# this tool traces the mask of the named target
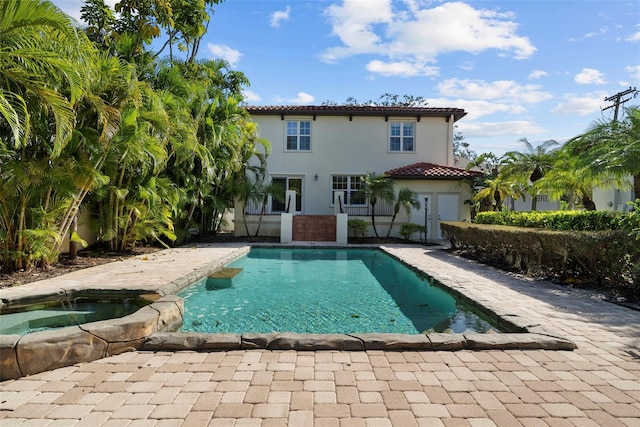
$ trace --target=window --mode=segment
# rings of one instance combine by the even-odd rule
[[[296,192],[296,196],[294,202],[296,206],[289,206],[289,212],[302,212],[302,178],[286,177],[273,177],[271,182],[282,189],[280,200],[273,197],[271,199],[271,212],[274,213],[286,212],[287,208],[286,204],[285,195],[287,190],[292,190]]]
[[[390,132],[389,145],[389,150],[393,152],[411,152],[415,151],[414,139],[415,129],[415,123],[411,122],[390,122],[389,128]]]
[[[366,205],[366,200],[363,194],[357,194],[362,187],[362,176],[349,176],[337,175],[332,177],[332,204],[333,202],[333,192],[338,191],[343,191],[343,198],[345,205]]]
[[[310,151],[311,139],[311,121],[286,121],[286,150],[291,151]]]
[[[537,202],[545,203],[549,202],[549,198],[548,194],[540,194],[536,196]]]

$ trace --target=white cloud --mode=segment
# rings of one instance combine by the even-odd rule
[[[448,52],[461,52],[478,53],[492,49],[498,50],[504,53],[511,52],[516,59],[528,58],[537,50],[528,38],[517,34],[518,25],[513,21],[514,15],[485,9],[475,9],[469,5],[459,2],[445,3],[430,9],[426,8],[425,3],[414,0],[404,3],[410,6],[405,10],[392,10],[391,0],[344,0],[341,5],[332,5],[326,11],[333,29],[333,34],[340,38],[342,45],[326,50],[322,58],[328,62],[359,54],[375,54],[390,58],[393,63],[404,62],[412,64],[423,64],[434,61],[441,54]]]
[[[591,32],[584,35],[584,38],[591,38],[601,36],[607,34],[609,30],[607,27],[604,27],[599,30],[600,31],[595,32]]]
[[[626,41],[635,42],[636,42],[640,41],[640,31],[637,31],[627,38]],[[640,28],[640,24],[637,24],[636,27]]]
[[[259,95],[254,92],[250,90],[244,89],[242,92],[244,100],[244,101],[249,102],[258,102],[262,100],[262,99]]]
[[[469,71],[473,70],[475,67],[474,63],[469,61],[465,61],[464,63],[460,65],[460,67],[462,70]]]
[[[275,28],[279,28],[282,21],[287,21],[290,17],[291,7],[289,6],[288,5],[284,11],[277,11],[272,14],[271,17],[270,25]]]
[[[391,0],[369,0],[365,1],[351,0],[344,0],[342,6],[335,4],[329,6],[325,13],[329,18],[333,28],[332,33],[340,38],[344,46],[328,49],[323,56],[325,61],[331,62],[341,58],[360,53],[368,53],[375,52],[379,47],[380,38],[374,31],[374,24],[390,23],[393,16],[391,9]]]
[[[235,67],[239,61],[242,55],[239,51],[232,48],[228,46],[218,44],[208,43],[207,48],[210,54],[215,58],[219,58],[224,60],[228,62],[231,67]]]
[[[588,68],[583,68],[581,72],[574,77],[574,81],[578,84],[586,85],[587,84],[606,84],[606,79],[605,81],[604,76],[599,70]]]
[[[523,120],[524,121],[478,122],[468,122],[462,121],[457,125],[459,131],[463,133],[465,137],[471,137],[475,138],[484,137],[497,137],[512,136],[516,139],[523,135],[543,134],[546,130],[532,122]]]
[[[603,100],[607,95],[607,93],[603,91],[599,91],[582,96],[578,96],[569,94],[566,94],[563,101],[550,112],[553,114],[567,114],[588,115],[600,111],[603,105]]]
[[[535,104],[552,98],[552,95],[541,90],[541,86],[532,84],[524,85],[519,84],[514,81],[506,80],[487,82],[480,80],[448,79],[438,84],[437,88],[442,95],[461,97],[469,99],[486,100],[491,100],[509,103],[516,103]]]
[[[367,64],[366,69],[371,72],[385,76],[399,76],[403,77],[424,76],[432,76],[437,75],[439,71],[438,67],[427,66],[426,64],[411,63],[407,61],[393,62],[385,62],[378,60],[373,60]]]
[[[287,101],[292,104],[305,105],[310,105],[315,99],[315,97],[311,95],[304,92],[299,92],[296,98],[288,99]]]
[[[627,66],[625,69],[625,71],[629,73],[633,79],[638,80],[640,80],[640,65],[636,65],[638,66]]]
[[[548,76],[548,73],[544,71],[540,70],[534,70],[529,74],[528,78],[531,79],[540,79],[540,78]]]

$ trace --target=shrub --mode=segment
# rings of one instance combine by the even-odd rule
[[[420,225],[415,223],[408,223],[401,226],[399,233],[401,235],[407,240],[409,240],[410,236],[418,232],[420,233],[420,240],[422,240],[422,236],[426,233],[426,229],[424,225]]]
[[[475,219],[476,223],[481,224],[504,225],[531,228],[541,228],[550,230],[579,231],[616,230],[625,228],[625,219],[631,214],[622,212],[600,211],[542,211],[524,212],[504,211],[506,212],[483,212],[478,214]]]
[[[604,287],[614,288],[621,293],[631,296],[640,296],[640,247],[635,239],[630,236],[628,230],[601,230],[597,231],[549,230],[497,225],[484,225],[461,222],[442,222],[441,227],[453,248],[486,262],[519,271],[532,276],[556,277],[594,284]]]
[[[352,230],[353,233],[353,237],[364,237],[368,227],[368,222],[364,220],[360,219],[349,219],[348,222],[348,228]]]

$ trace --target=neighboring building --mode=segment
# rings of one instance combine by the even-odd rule
[[[632,209],[628,203],[635,200],[633,186],[634,180],[633,176],[629,176],[627,179],[629,183],[628,187],[622,189],[610,188],[604,188],[598,187],[594,189],[592,197],[594,202],[596,205],[596,209],[602,211],[619,211],[626,212]]]
[[[532,202],[530,194],[525,194],[524,198],[516,199],[510,198],[505,203],[509,210],[525,212],[531,211]],[[536,211],[551,211],[560,210],[560,202],[557,200],[553,200],[546,194],[537,194]]]
[[[300,216],[319,215],[330,216],[339,211],[368,221],[370,206],[368,201],[356,196],[363,176],[370,172],[387,173],[393,180],[396,193],[404,186],[418,192],[422,206],[408,218],[403,209],[397,216],[392,236],[397,236],[400,225],[409,222],[425,225],[425,198],[427,198],[427,228],[430,239],[440,239],[439,220],[470,220],[469,208],[464,202],[471,198],[470,187],[461,181],[479,173],[454,167],[453,145],[454,123],[466,115],[463,109],[453,108],[347,106],[254,106],[246,108],[254,122],[258,123],[260,136],[271,142],[271,153],[267,160],[268,179],[296,193],[295,203],[291,203],[290,212]],[[278,235],[280,231],[280,213],[286,210],[286,204],[270,199],[260,226],[260,235]],[[378,202],[376,209],[376,225],[380,235],[386,235],[392,216],[393,206]],[[259,219],[259,206],[247,206],[245,210],[250,234],[255,232]],[[241,206],[235,206],[235,234],[245,234]]]

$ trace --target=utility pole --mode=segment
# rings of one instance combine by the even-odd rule
[[[604,111],[611,108],[615,108],[613,122],[617,121],[618,116],[619,106],[633,98],[637,97],[638,91],[635,86],[632,88],[630,87],[626,90],[618,93],[612,96],[603,99],[608,102],[613,102],[613,104],[601,110]],[[622,97],[633,94],[634,95],[625,99],[621,99],[624,98]]]

